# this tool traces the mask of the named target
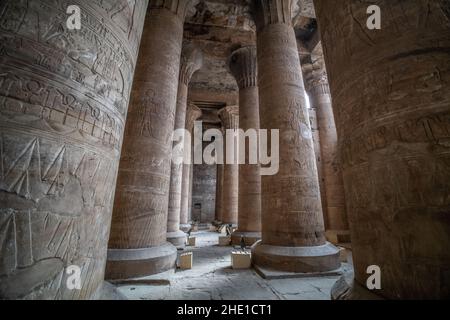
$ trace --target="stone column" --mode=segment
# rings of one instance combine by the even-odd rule
[[[222,164],[218,164],[217,166],[216,187],[216,197],[215,220],[220,223],[221,223],[222,219],[222,197],[223,179],[223,175],[224,165]]]
[[[119,172],[109,245],[108,260],[106,271],[108,279],[124,279],[158,273],[173,268],[176,258],[176,248],[166,240],[171,159],[172,155],[172,138],[179,75],[183,33],[183,24],[186,8],[189,2],[180,0],[162,1],[151,0],[149,5],[143,35],[144,40],[141,45],[128,115]]]
[[[263,176],[261,196],[262,202],[262,241],[252,247],[252,260],[257,267],[292,272],[322,272],[334,270],[340,267],[338,248],[326,242],[319,187],[311,130],[307,112],[304,88],[295,35],[292,25],[292,1],[263,0],[254,2],[257,31],[258,62],[259,70],[260,116],[262,129],[279,129],[280,138],[279,145],[279,172],[272,176]]]
[[[140,1],[135,4],[123,3],[121,12],[115,12],[95,2],[81,1],[25,1],[9,0],[0,2],[0,208],[0,299],[87,299],[96,298],[102,287],[115,185],[131,85],[148,1]],[[78,5],[83,15],[81,30],[68,30],[66,12],[69,5]],[[65,271],[68,266],[80,267],[81,271],[81,290],[69,290],[66,285],[68,276]]]
[[[448,298],[450,294],[450,252],[449,248],[450,224],[449,214],[450,210],[450,67],[449,60],[450,34],[450,14],[447,0],[438,0],[430,2],[416,1],[409,2],[381,0],[376,3],[382,10],[381,30],[369,30],[365,28],[367,19],[367,3],[345,0],[337,2],[315,1],[329,79],[338,134],[352,244],[356,283],[365,287],[369,275],[365,272],[370,265],[380,266],[382,283],[381,290],[373,291],[387,299],[427,299]]]
[[[310,103],[316,111],[317,126],[320,139],[320,150],[319,148],[321,171],[323,180],[322,195],[323,200],[326,234],[328,240],[334,243],[345,242],[350,241],[348,224],[345,205],[345,200],[342,173],[337,155],[337,135],[330,94],[327,76],[323,59],[323,55],[314,61],[309,71],[305,76],[306,89],[310,98]]]
[[[219,110],[219,116],[222,122],[222,125],[224,129],[224,146],[225,150],[224,155],[224,161],[222,193],[222,224],[231,224],[236,226],[238,222],[238,199],[239,177],[239,166],[237,163],[237,157],[235,157],[235,162],[232,164],[226,164],[226,130],[237,130],[239,126],[239,108],[236,106],[229,106]],[[236,145],[235,155],[237,150],[237,139],[235,139],[235,147]]]
[[[175,130],[180,129],[185,129],[188,87],[190,80],[194,73],[201,68],[203,61],[203,56],[201,51],[191,44],[186,44],[182,51],[180,71],[177,99],[177,105],[175,121]],[[167,241],[178,247],[184,247],[186,240],[186,234],[180,230],[180,216],[183,168],[183,163],[179,164],[172,162],[171,167],[170,188],[169,199],[167,234]],[[184,136],[183,139],[173,145],[174,149],[181,153],[173,156],[183,158],[184,148]]]
[[[184,231],[188,231],[191,227],[190,223],[189,212],[190,201],[189,200],[191,196],[192,188],[191,189],[192,181],[193,155],[193,147],[191,147],[191,159],[190,164],[184,163],[183,166],[182,191],[181,195],[180,218],[180,229]],[[194,123],[197,119],[201,117],[202,111],[192,103],[189,103],[187,108],[185,126],[186,130],[190,132],[192,141],[193,142],[192,132],[193,132]],[[194,144],[192,142],[191,146]]]
[[[261,181],[260,168],[259,164],[250,164],[249,153],[250,148],[248,141],[246,141],[245,156],[245,164],[239,164],[238,225],[238,229],[232,235],[232,244],[239,244],[243,236],[246,244],[250,246],[261,238]],[[257,81],[256,46],[250,46],[239,49],[233,53],[229,60],[229,68],[236,80],[239,88],[239,128],[246,132],[249,130],[259,130],[260,126],[259,115],[259,99]]]

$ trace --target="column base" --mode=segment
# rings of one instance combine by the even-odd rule
[[[263,244],[260,240],[252,246],[252,263],[263,268],[289,272],[308,273],[326,272],[339,269],[341,265],[339,257],[339,249],[330,243],[321,246],[305,247],[293,247],[275,246]]]
[[[354,272],[348,272],[341,277],[334,285],[331,290],[331,299],[334,300],[383,300],[383,298],[375,294],[369,290],[365,287],[361,285],[354,280]]]
[[[187,234],[184,232],[180,230],[179,230],[175,232],[168,232],[167,235],[167,241],[174,245],[175,247],[180,249],[184,248],[186,244]]]
[[[177,257],[177,249],[171,243],[166,243],[160,246],[138,249],[109,249],[108,252],[105,275],[105,279],[110,280],[122,280],[148,276],[166,271],[175,268],[175,264]]]
[[[351,242],[350,231],[348,230],[327,230],[325,233],[326,239],[330,242],[334,244],[345,243],[349,243]]]
[[[247,246],[251,246],[255,243],[261,239],[261,232],[249,232],[236,230],[236,231],[232,233],[231,238],[232,245],[240,245],[241,239],[241,237],[244,237],[245,245]]]
[[[190,224],[180,224],[180,230],[184,232],[188,232],[192,227],[192,225]]]

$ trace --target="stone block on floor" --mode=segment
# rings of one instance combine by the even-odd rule
[[[240,251],[233,251],[231,254],[232,268],[235,269],[249,269],[251,266],[251,254],[250,252]]]
[[[193,253],[191,252],[188,252],[181,254],[179,258],[179,265],[180,269],[185,270],[192,269],[193,263]]]
[[[196,237],[189,237],[188,240],[188,245],[194,247],[196,246]]]
[[[222,236],[220,237],[219,238],[219,246],[229,246],[231,243],[231,237],[229,236]]]
[[[340,261],[343,262],[347,262],[348,260],[348,251],[347,249],[343,247],[339,247],[340,253]]]

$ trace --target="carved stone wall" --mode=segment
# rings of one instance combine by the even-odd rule
[[[368,275],[365,270],[371,265],[378,265],[381,270],[382,288],[377,293],[389,299],[421,299],[448,298],[450,294],[450,101],[450,9],[448,0],[418,1],[381,0],[377,2],[382,11],[382,29],[369,31],[366,27],[368,3],[349,0],[336,1],[316,0],[315,5],[321,31],[338,133],[343,170],[346,200],[350,225],[356,281],[364,286]]]
[[[9,0],[0,2],[0,260],[0,298],[51,299],[88,299],[93,297],[103,280],[114,190],[130,92],[145,13],[148,1],[92,1]],[[82,290],[67,290],[65,268],[73,264],[81,268]],[[81,30],[68,30],[66,9],[70,5],[79,5],[82,15]]]

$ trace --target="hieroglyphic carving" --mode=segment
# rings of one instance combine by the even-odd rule
[[[176,248],[166,243],[172,151],[172,136],[175,122],[177,93],[180,73],[180,63],[182,47],[184,16],[187,7],[191,1],[181,0],[150,0],[143,35],[147,41],[143,43],[140,49],[127,119],[116,192],[109,245],[110,254],[107,265],[107,278],[121,278],[141,276],[164,271],[172,267],[176,257]],[[136,249],[154,253],[152,259],[129,259],[129,254]]]
[[[263,176],[261,185],[262,231],[262,241],[252,247],[252,259],[255,264],[268,268],[294,272],[317,272],[336,269],[339,265],[336,249],[326,243],[319,185],[311,128],[306,105],[305,93],[295,34],[292,24],[292,1],[264,0],[266,1],[254,1],[255,9],[254,13],[257,27],[257,43],[258,75],[261,129],[278,129],[280,134],[279,145],[279,171],[274,176]],[[321,252],[320,256],[308,257],[308,267],[303,262],[307,255],[301,248],[307,247]]]
[[[7,0],[0,3],[0,196],[2,205],[0,209],[0,297],[5,298],[90,299],[102,285],[115,180],[131,85],[147,1],[95,1]],[[66,287],[64,268],[74,263],[82,269],[82,290],[69,291]],[[66,9],[69,4],[80,5],[82,13],[82,28],[78,31],[66,30]]]
[[[435,299],[449,297],[449,282],[450,256],[448,251],[450,228],[449,220],[450,142],[450,76],[449,53],[450,41],[448,11],[448,0],[431,1],[419,0],[406,3],[399,1],[378,1],[377,5],[383,8],[382,29],[371,33],[365,27],[367,4],[346,0],[338,2],[316,0],[315,4],[322,37],[339,137],[339,149],[342,159],[346,201],[352,237],[352,244],[356,281],[365,285],[367,266],[377,264],[383,272],[383,287],[376,293],[390,299]]]

